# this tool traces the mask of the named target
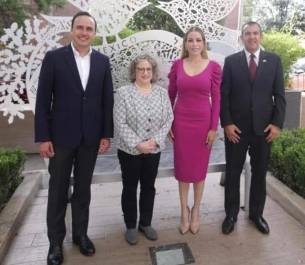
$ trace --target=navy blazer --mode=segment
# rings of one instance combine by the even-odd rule
[[[280,58],[274,54],[260,50],[259,62],[255,81],[251,83],[246,56],[244,51],[239,52],[229,56],[225,60],[223,71],[223,78],[221,88],[221,124],[223,127],[227,125],[234,124],[244,133],[253,132],[257,135],[264,135],[264,130],[270,123],[282,128],[284,120],[286,103],[285,98],[282,66]]]
[[[85,91],[83,90],[75,59],[71,45],[70,45],[51,51],[47,52],[43,61],[40,73],[36,102],[35,115],[35,142],[40,142],[51,141],[57,146],[76,147],[82,140],[89,144],[95,144],[102,138],[108,138],[113,137],[113,89],[109,59],[104,55],[93,49],[90,58],[90,71],[87,85]]]

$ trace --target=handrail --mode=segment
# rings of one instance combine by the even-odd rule
[[[121,171],[117,171],[98,173],[94,173],[92,181],[92,183],[110,182],[114,182],[121,181]],[[208,173],[225,172],[225,163],[211,163],[213,164],[209,164],[208,171]],[[157,178],[163,177],[170,177],[174,176],[174,171],[173,167],[162,167],[164,168],[159,168]]]

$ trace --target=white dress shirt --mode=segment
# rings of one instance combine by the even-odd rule
[[[260,50],[259,48],[255,53],[253,53],[255,57],[254,56],[254,60],[257,66],[258,66],[259,62]],[[246,50],[244,50],[246,55],[248,66],[249,66],[250,61],[251,53]]]
[[[72,41],[71,44],[71,45],[78,70],[82,85],[84,91],[85,91],[88,81],[90,70],[90,59],[92,51],[92,50],[91,46],[90,49],[88,53],[84,56],[81,56],[78,51],[77,51],[73,45]]]

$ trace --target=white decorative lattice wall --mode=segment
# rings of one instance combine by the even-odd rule
[[[14,22],[9,29],[5,29],[5,35],[1,36],[1,41],[6,47],[0,51],[0,109],[8,118],[8,122],[12,123],[15,117],[24,118],[23,112],[25,108],[24,101],[19,97],[20,92],[26,89],[29,101],[28,107],[34,111],[38,79],[41,63],[46,51],[61,46],[59,42],[64,33],[70,32],[71,16],[48,16],[41,13],[41,17],[34,17],[25,21],[25,28],[19,28]],[[103,45],[93,47],[109,56],[112,64],[112,71],[115,88],[127,83],[127,67],[132,59],[137,55],[145,52],[155,57],[159,63],[161,78],[159,82],[162,86],[167,86],[167,75],[172,61],[179,56],[182,41],[181,37],[165,30],[152,30],[140,32],[123,39],[118,35],[126,26],[135,13],[151,4],[148,0],[67,0],[71,4],[81,11],[89,11],[96,19],[98,27],[97,36],[101,37]],[[238,30],[224,27],[219,22],[227,17],[233,9],[240,6],[240,0],[174,0],[170,1],[158,1],[157,7],[170,15],[184,33],[191,26],[199,24],[204,30],[211,49],[210,57],[222,63],[224,56],[236,50],[238,46]],[[108,44],[105,36],[116,36],[114,43]]]

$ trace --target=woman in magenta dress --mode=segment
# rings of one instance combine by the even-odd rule
[[[221,68],[217,62],[208,59],[207,52],[206,41],[203,31],[197,27],[193,27],[188,30],[183,39],[182,57],[173,63],[169,76],[169,95],[174,111],[174,121],[170,135],[174,144],[174,159],[175,177],[179,183],[179,188],[181,212],[181,221],[179,229],[183,235],[189,230],[194,234],[199,231],[200,223],[200,206],[209,159],[211,147],[215,140],[219,117],[220,103],[220,90]],[[191,210],[188,205],[188,194],[190,183],[193,183],[194,195],[194,204]]]

